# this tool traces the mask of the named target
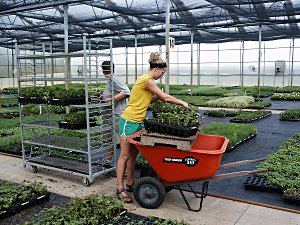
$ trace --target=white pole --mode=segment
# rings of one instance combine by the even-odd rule
[[[259,47],[258,62],[258,98],[260,98],[260,78],[261,70],[260,72],[261,66],[261,25],[259,25]]]
[[[167,70],[165,76],[165,93],[169,94],[169,79],[170,65],[169,54],[170,48],[169,44],[170,34],[170,0],[166,0],[166,9],[165,26],[165,40],[166,56]]]

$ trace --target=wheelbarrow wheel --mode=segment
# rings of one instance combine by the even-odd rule
[[[154,209],[160,206],[164,200],[165,198],[165,189],[163,185],[157,178],[153,177],[143,177],[137,181],[134,187],[134,196],[136,200],[142,207],[150,209]]]

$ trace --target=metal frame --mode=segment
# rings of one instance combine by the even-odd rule
[[[47,118],[45,121],[24,122],[22,113],[23,105],[20,104],[20,120],[22,144],[22,155],[24,167],[31,166],[32,171],[36,172],[38,167],[72,174],[83,177],[82,183],[86,186],[93,182],[94,178],[101,175],[109,175],[110,172],[115,169],[115,164],[108,166],[103,161],[108,151],[112,150],[116,151],[115,137],[116,138],[114,115],[114,102],[113,97],[111,103],[103,103],[99,101],[91,103],[89,91],[91,88],[91,81],[98,82],[109,82],[111,78],[98,77],[98,73],[91,77],[87,70],[88,62],[93,57],[99,58],[100,57],[110,57],[109,59],[112,63],[112,39],[108,44],[110,52],[105,54],[99,53],[88,53],[86,47],[87,43],[85,35],[83,38],[83,51],[75,54],[70,54],[67,52],[64,54],[46,54],[45,47],[43,43],[43,54],[39,55],[20,55],[19,50],[19,46],[15,43],[15,59],[17,63],[18,91],[20,95],[20,89],[25,85],[32,83],[46,86],[49,81],[53,82],[63,81],[67,83],[75,81],[84,83],[85,91],[85,104],[81,105],[70,105],[74,108],[85,110],[86,118],[86,129],[78,130],[71,130],[85,135],[85,138],[72,138],[53,135],[54,130],[60,130],[58,122],[49,117],[48,103],[45,102]],[[51,59],[58,58],[66,59],[76,57],[83,57],[84,61],[84,73],[82,78],[72,78],[70,75],[63,78],[55,78],[51,69],[48,75],[46,70],[47,66],[51,67]],[[25,71],[25,76],[23,76],[23,70],[22,63],[30,59],[37,59],[41,60],[42,64],[43,73],[33,77]],[[58,149],[82,154],[83,159],[59,158],[53,155],[52,149]],[[95,114],[98,110],[99,115],[102,119],[102,124],[94,127],[90,127],[90,116]],[[40,128],[46,130],[48,135],[37,136],[35,130]],[[24,129],[30,129],[32,134],[32,138],[25,137]],[[37,145],[40,149],[39,154],[35,155],[33,151]],[[112,97],[114,92],[113,82],[111,82]],[[98,140],[101,134],[103,140]],[[105,109],[99,111],[100,106]],[[31,151],[26,150],[28,145]]]

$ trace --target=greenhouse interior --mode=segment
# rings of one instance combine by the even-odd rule
[[[140,0],[6,0],[0,2],[0,177],[0,225],[25,224],[64,224],[79,225],[118,224],[227,225],[300,224],[300,0]]]

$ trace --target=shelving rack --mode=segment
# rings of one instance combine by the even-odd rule
[[[80,176],[82,180],[83,185],[88,186],[92,183],[95,177],[102,175],[110,175],[110,172],[115,169],[115,164],[107,163],[106,157],[109,151],[115,151],[115,123],[113,122],[114,114],[114,101],[106,103],[95,97],[94,94],[99,84],[104,85],[113,85],[113,82],[109,82],[110,78],[98,75],[98,61],[108,60],[112,62],[112,39],[108,43],[109,52],[88,52],[86,47],[87,45],[86,36],[82,37],[83,51],[69,54],[58,54],[46,53],[46,48],[44,43],[39,54],[20,54],[19,45],[15,44],[16,52],[17,72],[19,92],[23,87],[38,86],[46,87],[55,83],[65,83],[66,87],[73,82],[84,84],[85,94],[85,103],[69,105],[65,108],[67,113],[72,109],[76,109],[85,112],[86,118],[86,129],[74,130],[63,129],[59,127],[59,121],[56,116],[50,113],[49,108],[50,101],[48,100],[44,103],[39,105],[40,108],[45,107],[45,116],[43,120],[38,120],[31,122],[25,122],[23,116],[23,111],[24,105],[20,103],[20,121],[22,144],[23,167],[30,166],[32,172],[37,172],[37,168],[41,168],[63,172]],[[65,66],[65,72],[64,76],[55,74],[49,70],[53,69],[51,58],[63,60],[70,63],[74,57],[83,59],[83,75],[75,78],[69,70],[69,65]],[[97,118],[96,126],[90,126],[90,118]],[[90,61],[97,62],[97,63],[92,65]],[[111,86],[112,96],[114,88]],[[70,76],[66,76],[67,72],[69,72]]]

